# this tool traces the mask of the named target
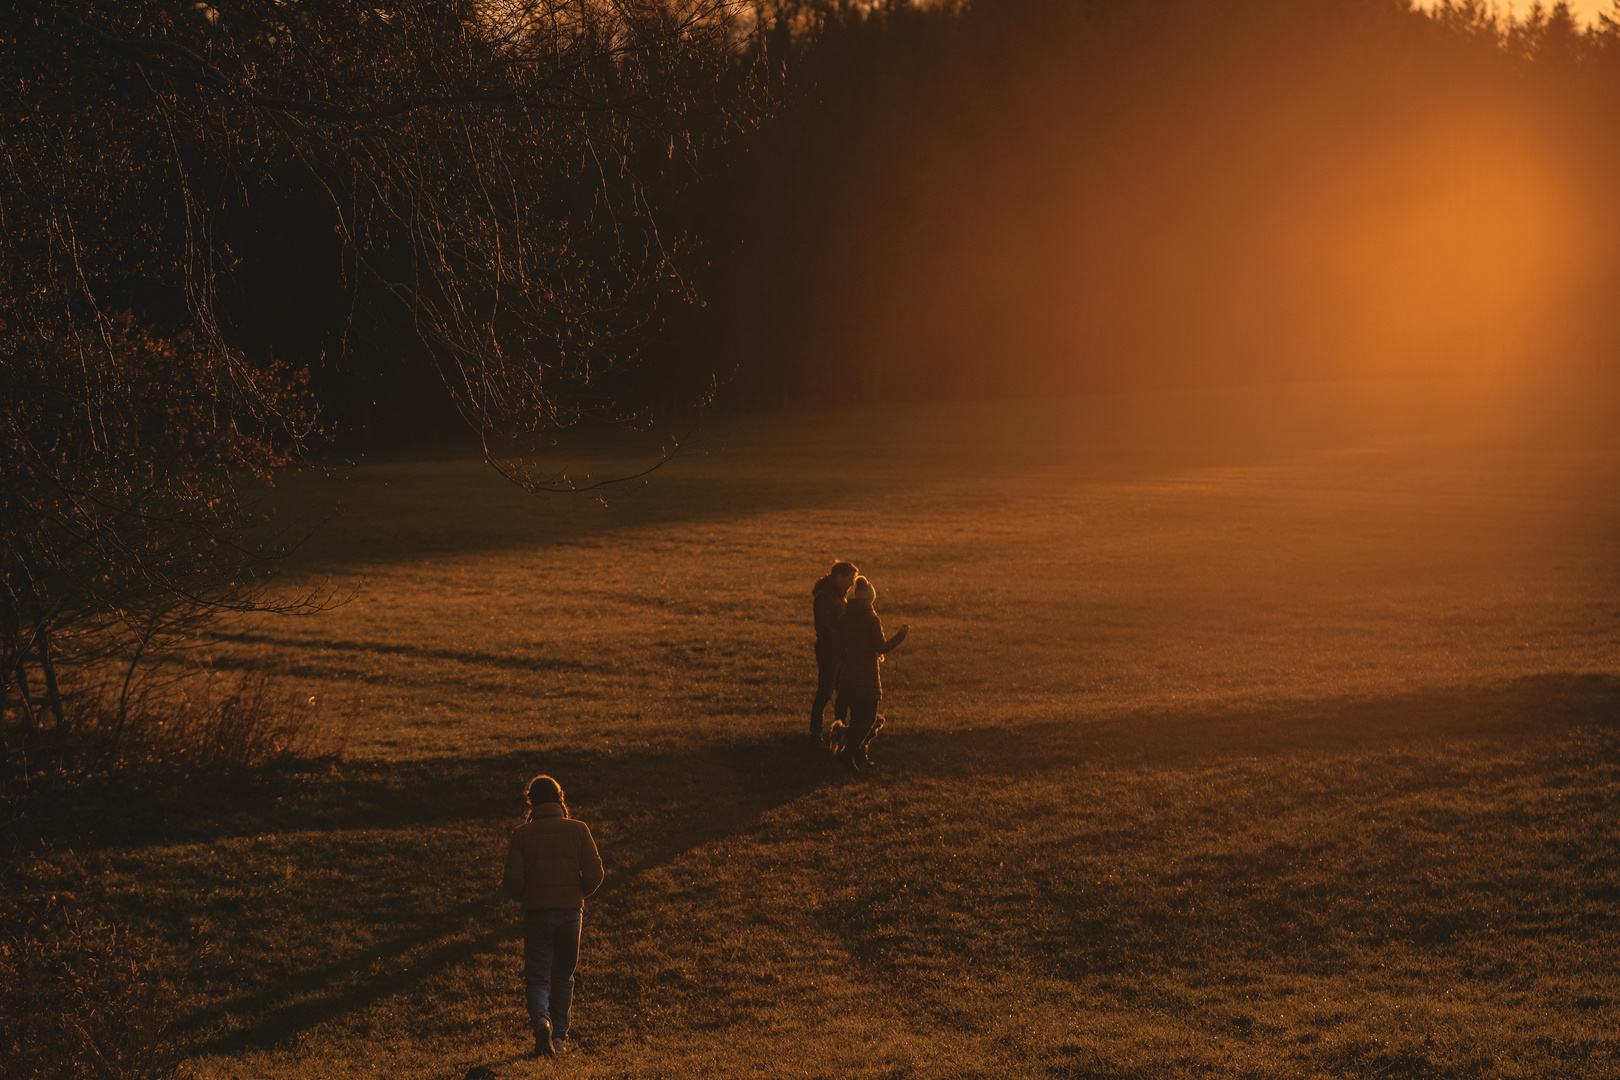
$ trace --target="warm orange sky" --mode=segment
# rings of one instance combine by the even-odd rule
[[[1614,5],[1613,0],[1568,0],[1570,9],[1578,21],[1587,24],[1595,23],[1599,13],[1611,13]],[[1517,16],[1521,16],[1529,10],[1532,5],[1532,0],[1497,0],[1501,7]],[[1543,0],[1544,6],[1551,6],[1550,0]]]

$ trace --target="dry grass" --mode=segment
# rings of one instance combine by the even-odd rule
[[[305,549],[296,572],[363,584],[357,601],[319,616],[247,626],[213,658],[220,669],[275,661],[328,712],[353,716],[353,764],[275,791],[145,806],[67,837],[99,905],[194,962],[183,1025],[198,1077],[456,1076],[481,1063],[504,1075],[1033,1076],[1600,1076],[1620,1074],[1616,1021],[1620,603],[1620,451],[1597,399],[1488,401],[1488,389],[1318,388],[904,410],[728,424],[645,487],[596,503],[528,500],[468,461],[393,461],[283,485],[283,497],[313,514],[335,499],[348,512]],[[522,780],[542,768],[559,776],[598,836],[611,876],[587,910],[579,1053],[557,1066],[523,1063],[514,913],[492,888]],[[809,686],[808,586],[839,555],[873,575],[885,619],[914,629],[885,670],[890,725],[875,774],[847,779],[802,745]]]
[[[162,964],[120,926],[85,916],[70,893],[35,896],[31,902],[0,894],[0,1036],[0,1076],[15,1080],[152,1080],[173,1075],[182,1049],[169,1030],[176,999],[175,989],[157,974]],[[55,865],[14,867],[13,876],[66,879],[69,887],[79,884],[75,875],[63,873],[60,857]]]

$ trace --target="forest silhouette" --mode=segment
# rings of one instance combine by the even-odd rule
[[[1620,335],[1609,298],[1620,283],[1620,223],[1611,193],[1620,171],[1620,23],[1606,17],[1583,29],[1561,4],[1513,21],[1476,2],[1415,9],[1400,0],[1076,2],[1064,0],[984,0],[971,4],[788,3],[756,6],[731,55],[739,79],[757,81],[748,128],[665,189],[663,225],[691,241],[684,279],[701,302],[660,309],[638,393],[670,410],[715,376],[721,405],[744,408],[1322,378],[1590,372],[1606,368]],[[298,320],[259,320],[274,351],[313,366],[328,413],[350,437],[410,443],[459,428],[445,393],[386,316],[365,324],[344,303],[321,209],[290,207],[257,277],[261,305],[305,314]]]
[[[543,406],[562,381],[491,385],[465,357],[488,347],[506,379],[523,353],[591,385],[567,409],[670,412],[713,397],[726,407],[1012,395],[1286,379],[1601,370],[1620,338],[1610,298],[1620,282],[1620,221],[1612,197],[1620,170],[1620,16],[1582,28],[1562,4],[1513,20],[1474,0],[1415,9],[1404,0],[1001,0],[924,4],[783,1],[740,7],[713,4],[625,7],[627,25],[658,39],[640,68],[568,59],[572,101],[598,101],[608,121],[480,121],[492,172],[523,179],[490,205],[478,149],[451,139],[463,110],[501,100],[484,47],[453,45],[460,24],[499,22],[484,7],[421,20],[398,59],[359,60],[377,46],[360,10],[334,9],[266,84],[264,5],[228,6],[209,28],[106,10],[102,29],[69,16],[19,21],[18,84],[45,114],[101,93],[128,117],[96,138],[131,171],[77,211],[115,227],[79,230],[74,243],[105,247],[106,274],[86,278],[95,303],[172,336],[206,307],[223,344],[287,371],[307,370],[329,434],[345,445],[414,443]],[[171,173],[201,185],[214,259],[150,253],[183,246],[177,207],[158,214],[157,191]],[[499,275],[505,214],[538,245],[514,263],[537,284],[518,290],[451,281],[457,273]],[[190,97],[198,98],[218,133],[169,151],[160,117]],[[155,32],[207,53],[212,70],[171,70],[139,51]],[[341,104],[272,124],[280,96]],[[617,48],[607,23],[553,51]],[[121,66],[173,81],[151,104]],[[11,175],[18,210],[42,201],[22,168]],[[407,209],[387,204],[412,185],[411,153],[428,163]],[[265,105],[221,90],[231,79],[258,80]],[[361,115],[391,95],[409,124]],[[558,92],[544,79],[500,91],[511,99]],[[446,215],[430,229],[409,224],[421,212]],[[588,163],[607,146],[617,164]],[[17,266],[34,257],[19,237]]]

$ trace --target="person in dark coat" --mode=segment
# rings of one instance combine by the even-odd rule
[[[909,627],[903,625],[892,638],[885,640],[880,619],[874,609],[876,590],[865,577],[856,577],[853,592],[837,625],[837,635],[842,651],[837,680],[838,697],[849,706],[849,725],[838,759],[851,771],[873,764],[867,754],[867,746],[882,723],[877,713],[881,697],[880,667],[883,656],[905,640]]]
[[[581,932],[583,901],[604,882],[604,867],[588,825],[571,817],[560,785],[548,775],[538,775],[529,782],[525,794],[531,808],[523,823],[510,836],[501,889],[523,906],[525,996],[536,1045],[527,1057],[550,1057],[566,1050]]]
[[[815,651],[818,673],[818,686],[811,710],[810,731],[812,740],[819,743],[822,737],[825,708],[834,693],[841,655],[841,647],[837,634],[837,624],[845,609],[846,597],[858,574],[858,570],[851,562],[839,561],[834,564],[828,574],[816,582],[812,591],[814,620],[816,635]],[[835,715],[842,719],[842,706],[835,709]]]

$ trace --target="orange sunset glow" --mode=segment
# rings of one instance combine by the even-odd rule
[[[208,0],[0,0],[0,1080],[731,1080],[1614,1080],[1620,1067],[1620,6],[1391,0]]]

